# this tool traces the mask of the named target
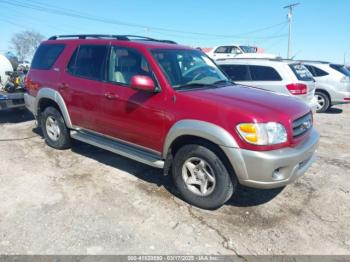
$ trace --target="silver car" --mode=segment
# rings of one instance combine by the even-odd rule
[[[303,61],[303,63],[309,70],[312,74],[316,82],[316,88],[315,95],[317,99],[317,112],[324,112],[332,106],[334,105],[341,104],[350,103],[350,71],[346,67],[342,65],[325,62]]]

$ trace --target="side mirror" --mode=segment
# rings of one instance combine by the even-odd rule
[[[156,88],[154,81],[148,76],[138,75],[136,75],[131,78],[131,84],[130,82],[131,88],[138,90],[152,92],[154,92]]]

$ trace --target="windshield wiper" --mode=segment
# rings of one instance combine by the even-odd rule
[[[234,84],[234,82],[229,80],[220,80],[215,82],[211,85],[229,84],[231,85]]]
[[[180,85],[173,88],[176,90],[186,89],[197,88],[207,88],[212,86],[208,84],[198,83],[192,83],[188,84]]]

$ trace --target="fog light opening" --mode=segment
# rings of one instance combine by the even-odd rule
[[[280,172],[280,168],[276,168],[278,169],[275,169],[272,175],[272,179],[275,180],[283,180],[283,178],[284,178],[282,173]]]

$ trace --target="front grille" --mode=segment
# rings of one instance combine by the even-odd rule
[[[313,124],[312,121],[312,115],[313,114],[309,113],[305,115],[304,116],[293,121],[293,137],[295,138],[301,136],[311,129]]]

